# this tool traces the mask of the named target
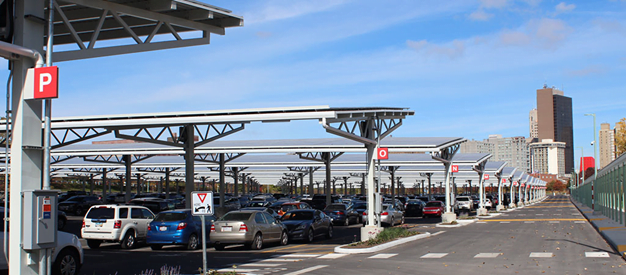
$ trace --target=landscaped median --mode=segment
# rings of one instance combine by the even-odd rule
[[[339,246],[335,247],[334,252],[337,253],[351,254],[370,253],[376,252],[415,240],[429,237],[431,234],[427,232],[422,233],[412,230],[413,228],[402,226],[400,227],[393,227],[385,229],[374,238],[367,241],[351,243],[351,244]]]

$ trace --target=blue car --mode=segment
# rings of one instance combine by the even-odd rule
[[[159,250],[165,245],[181,245],[190,250],[194,250],[201,247],[202,231],[201,226],[201,216],[193,216],[190,209],[183,209],[160,212],[148,226],[147,239],[147,244],[154,250]],[[207,237],[206,239],[208,244],[210,230],[212,223],[216,218],[211,215],[206,215],[205,221]]]

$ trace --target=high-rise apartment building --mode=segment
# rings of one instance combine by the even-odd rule
[[[508,166],[518,168],[519,171],[525,171],[530,172],[529,167],[529,151],[527,142],[525,137],[517,136],[519,137],[502,137],[502,135],[490,135],[487,140],[479,141],[471,140],[461,144],[460,148],[460,152],[465,153],[487,153],[492,154],[492,158],[489,160],[498,161],[506,161]]]
[[[565,155],[565,148],[566,146],[564,142],[556,142],[550,139],[544,139],[544,140],[530,144],[531,160],[532,169],[533,173],[546,174],[554,174],[560,177],[564,177],[566,172],[564,159]]]
[[[549,89],[545,84],[542,89],[537,89],[537,116],[538,140],[545,140],[549,139],[555,142],[562,142],[565,144],[564,151],[564,174],[572,172],[574,168],[573,135],[572,99],[563,95],[563,91],[557,89],[553,87]]]
[[[611,128],[609,123],[602,123],[601,128],[599,132],[599,141],[598,139],[599,145],[600,161],[598,169],[601,169],[610,163],[615,159],[615,132]]]
[[[537,113],[537,109],[532,109],[529,113],[529,136],[531,139],[536,138],[538,138],[538,132]]]

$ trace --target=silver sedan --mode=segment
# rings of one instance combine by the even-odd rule
[[[210,239],[214,244],[215,250],[223,250],[226,245],[235,244],[244,244],[247,248],[256,249],[262,249],[264,242],[277,242],[281,245],[287,245],[288,241],[288,231],[285,225],[265,211],[253,210],[243,210],[233,211],[227,213],[222,217],[213,223],[211,227]]]

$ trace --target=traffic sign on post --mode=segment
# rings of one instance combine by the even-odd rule
[[[454,173],[460,172],[459,171],[458,165],[451,165],[451,172]]]
[[[503,178],[502,181],[502,183],[506,183],[507,182],[506,178]]]
[[[380,160],[384,160],[388,159],[388,148],[378,148],[377,151],[377,159]]]
[[[192,199],[192,214],[195,216],[212,215],[214,214],[213,199],[213,192],[205,191],[194,191],[191,193]]]
[[[489,174],[484,174],[484,180],[489,180]]]
[[[24,99],[43,99],[58,98],[58,71],[59,73],[58,67],[54,66],[45,67],[35,68],[28,69],[25,83],[24,92]]]

